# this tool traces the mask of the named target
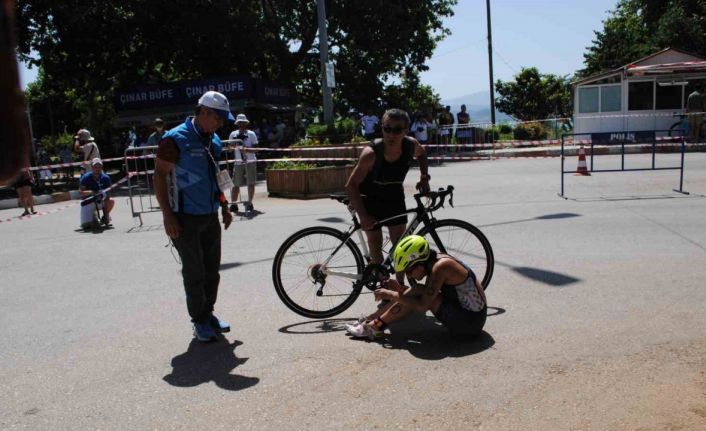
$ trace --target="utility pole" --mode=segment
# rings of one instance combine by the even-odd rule
[[[321,79],[323,98],[323,108],[324,122],[332,129],[334,125],[333,110],[332,91],[327,78],[328,51],[326,18],[325,5],[325,0],[317,0],[318,25],[319,37],[319,43],[321,67]]]
[[[492,42],[491,21],[490,0],[486,0],[487,10],[487,22],[488,44],[489,75],[490,97],[490,104],[491,122],[494,127],[495,124],[495,112],[494,89],[493,77]]]

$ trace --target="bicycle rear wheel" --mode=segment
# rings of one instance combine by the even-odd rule
[[[432,246],[442,253],[446,253],[469,265],[481,282],[485,290],[488,287],[493,275],[494,267],[494,255],[489,241],[479,229],[467,222],[455,219],[447,219],[443,220],[436,220],[432,226],[423,226],[417,234],[425,236]]]
[[[285,305],[296,313],[309,318],[326,318],[339,314],[351,306],[360,294],[361,289],[354,286],[355,276],[362,274],[365,265],[363,257],[358,247],[351,238],[344,242],[345,234],[335,229],[327,227],[312,227],[298,231],[285,240],[275,255],[272,271],[273,282],[278,295]],[[326,269],[347,274],[348,278],[341,275],[324,273]],[[324,269],[323,263],[330,258]]]

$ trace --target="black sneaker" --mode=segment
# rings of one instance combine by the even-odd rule
[[[217,333],[225,333],[230,331],[230,324],[218,318],[214,315],[211,315],[209,319],[209,324],[213,330]]]
[[[244,204],[245,208],[247,212],[252,212],[254,211],[254,207],[252,203],[250,202],[248,202]]]
[[[238,208],[237,204],[234,203],[230,205],[230,212],[232,213],[236,213],[238,212]]]

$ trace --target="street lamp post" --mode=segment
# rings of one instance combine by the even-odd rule
[[[487,10],[487,17],[488,49],[489,71],[490,100],[491,123],[494,127],[495,124],[495,107],[494,94],[493,71],[492,48],[491,16],[490,7],[490,0],[486,0]]]
[[[325,0],[317,0],[318,27],[319,33],[319,44],[321,67],[321,79],[323,98],[323,108],[324,122],[331,128],[333,128],[333,109],[332,92],[327,77],[328,52],[326,19],[325,4]]]

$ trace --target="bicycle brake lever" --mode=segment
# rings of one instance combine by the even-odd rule
[[[452,208],[454,207],[453,202],[453,192],[450,193],[449,203]]]

